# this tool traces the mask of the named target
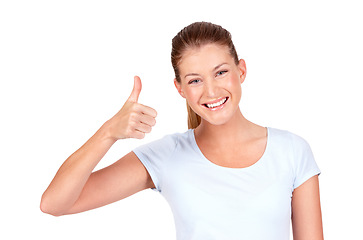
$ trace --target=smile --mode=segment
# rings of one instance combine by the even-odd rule
[[[204,106],[210,109],[216,108],[224,104],[225,104],[225,103],[228,99],[228,97],[226,97],[222,99],[217,102],[213,103],[207,103],[203,104]]]

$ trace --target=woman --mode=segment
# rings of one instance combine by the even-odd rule
[[[294,239],[323,239],[318,178],[320,173],[307,142],[290,132],[259,126],[247,120],[240,112],[241,86],[246,76],[246,66],[243,60],[239,60],[229,32],[218,25],[198,21],[186,27],[175,36],[172,42],[172,63],[175,73],[175,85],[179,93],[187,102],[189,118],[189,130],[185,133],[169,135],[157,141],[139,147],[108,167],[95,172],[91,172],[116,140],[128,138],[142,138],[150,132],[155,123],[156,110],[138,103],[138,99],[141,89],[141,80],[135,76],[133,91],[121,110],[109,120],[78,150],[66,160],[43,195],[41,203],[42,211],[56,216],[81,212],[117,201],[145,189],[151,188],[161,193],[169,203],[174,215],[178,239],[289,239],[290,219],[292,219]]]

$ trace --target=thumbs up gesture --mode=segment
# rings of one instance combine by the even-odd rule
[[[114,116],[107,122],[109,126],[110,132],[111,137],[115,139],[115,140],[127,138],[134,138],[141,139],[145,137],[145,134],[151,132],[152,127],[155,125],[155,120],[157,113],[154,109],[144,105],[138,103],[138,100],[142,87],[141,79],[136,75],[134,78],[134,86],[132,91],[129,97],[119,112]]]

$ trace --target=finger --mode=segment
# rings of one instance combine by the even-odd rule
[[[139,105],[138,107],[138,111],[146,115],[148,115],[154,118],[156,118],[157,114],[157,111],[154,109],[150,107],[140,104],[137,105]]]
[[[137,76],[135,76],[134,79],[134,86],[130,96],[129,95],[128,101],[135,102],[137,102],[141,91],[142,87],[141,79]]]
[[[131,138],[142,139],[145,137],[145,133],[137,130],[135,130],[132,136],[131,137]]]
[[[146,124],[142,123],[138,124],[138,125],[135,130],[143,133],[150,133],[152,129],[152,127]]]
[[[155,126],[156,122],[155,118],[151,116],[143,114],[142,115],[140,119],[140,122],[148,125],[152,127],[153,126]]]

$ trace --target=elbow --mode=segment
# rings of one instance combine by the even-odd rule
[[[54,204],[51,204],[51,201],[47,200],[43,194],[40,204],[40,209],[42,212],[56,217],[64,215],[64,214],[55,208]]]
[[[43,213],[51,215],[57,217],[64,215],[58,212],[54,211],[53,211],[45,207],[41,204],[40,207],[40,209]]]

